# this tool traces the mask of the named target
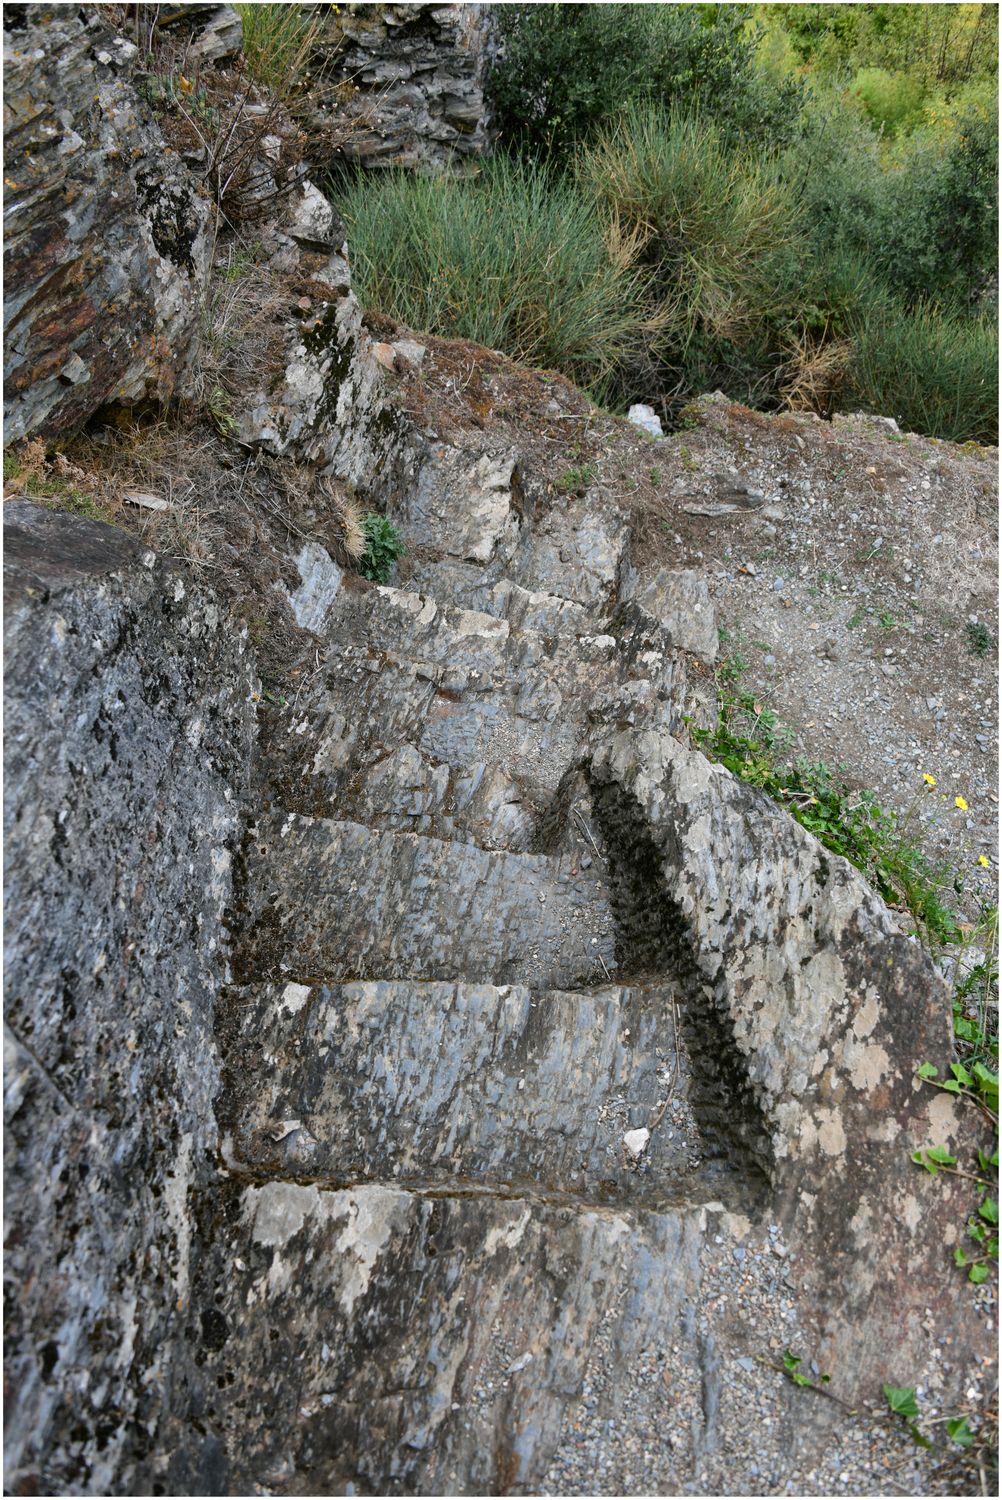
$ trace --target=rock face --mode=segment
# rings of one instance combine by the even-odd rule
[[[421,594],[331,573],[324,610],[309,615],[326,648],[294,705],[271,715],[248,782],[250,667],[208,603],[107,528],[9,506],[8,1124],[15,1413],[8,1468],[18,1484],[121,1494],[154,1481],[177,1492],[472,1493],[594,1490],[660,1492],[754,1479],[741,1446],[745,1394],[720,1372],[759,1353],[764,1325],[815,1354],[847,1400],[927,1365],[931,1340],[956,1329],[949,1242],[963,1222],[967,1195],[910,1167],[910,1151],[933,1144],[968,1151],[964,1126],[914,1071],[950,1059],[948,1005],[938,976],[860,879],[769,802],[684,745],[685,720],[705,710],[693,641],[711,636],[704,618],[676,645],[683,613],[709,607],[687,574],[661,576],[644,603],[619,599],[629,539],[612,498],[588,492],[571,508],[489,454],[432,448],[397,513],[414,547],[470,495],[468,526],[421,561]],[[758,1270],[751,1330],[719,1291],[738,1264],[781,1255],[786,1277]],[[589,1465],[580,1431],[601,1431],[602,1466]],[[771,1385],[757,1399],[782,1422],[784,1394]],[[808,1465],[812,1424],[797,1424]],[[459,589],[481,609],[445,603]]]
[[[930,1343],[957,1327],[949,1248],[965,1218],[966,1189],[912,1169],[910,1152],[933,1144],[968,1153],[966,1126],[914,1071],[950,1060],[949,1005],[937,974],[858,876],[766,799],[684,745],[685,720],[706,711],[693,642],[711,639],[711,619],[679,621],[710,606],[687,574],[662,574],[644,597],[621,600],[629,539],[613,500],[593,492],[569,507],[490,454],[432,447],[397,514],[416,549],[427,525],[454,544],[423,549],[419,594],[331,572],[323,611],[308,600],[325,655],[295,704],[271,715],[248,781],[250,666],[209,603],[112,530],[8,506],[8,1121],[15,1414],[7,1464],[17,1484],[122,1494],[153,1482],[180,1492],[469,1493],[595,1490],[666,1492],[753,1480],[741,1451],[745,1394],[720,1372],[759,1354],[765,1326],[815,1355],[847,1401],[928,1364]],[[756,1271],[751,1330],[719,1291],[736,1265],[782,1254],[785,1279]],[[580,1443],[582,1427],[603,1434],[597,1472]],[[781,1423],[785,1396],[771,1386],[757,1399]],[[468,528],[450,527],[468,485]],[[812,1423],[797,1423],[808,1466]],[[479,610],[443,602],[459,589]]]
[[[350,85],[355,91],[347,111],[358,123],[344,151],[365,167],[414,167],[455,168],[482,155],[491,141],[483,88],[494,43],[490,5],[474,4],[449,5],[423,4],[344,6],[324,16],[318,53],[326,69],[325,81]]]
[[[212,1435],[182,1434],[198,1404],[198,1352],[206,1325],[191,1292],[204,1246],[194,1215],[195,1196],[214,1174],[218,1072],[212,1041],[217,990],[227,974],[225,914],[230,904],[253,722],[251,664],[216,607],[117,529],[10,502],[5,508],[5,1134],[7,1343],[6,1478],[17,1492],[142,1492],[172,1472],[174,1484],[195,1492],[218,1485],[222,1455]]]
[[[104,402],[169,398],[191,355],[210,248],[208,204],[198,197],[182,164],[168,149],[133,85],[138,49],[106,25],[95,9],[12,4],[4,11],[5,145],[5,444],[41,429],[50,435],[76,426]]]

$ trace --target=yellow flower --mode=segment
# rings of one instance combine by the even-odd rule
[[[968,804],[962,796],[957,796],[955,799],[955,805],[959,810],[966,811],[968,810]]]
[[[982,854],[978,858],[978,864],[984,868],[988,868],[990,863],[988,857]]]
[[[937,784],[935,778],[927,773],[923,773],[922,779],[928,786],[933,787]]]

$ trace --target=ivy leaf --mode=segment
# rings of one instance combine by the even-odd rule
[[[958,1159],[949,1153],[945,1146],[938,1145],[928,1149],[927,1156],[939,1165],[954,1165]]]
[[[792,1374],[802,1362],[801,1358],[794,1355],[788,1347],[784,1352],[783,1357],[783,1365],[786,1372]]]
[[[951,1066],[951,1071],[955,1079],[962,1084],[969,1086],[973,1086],[975,1080],[972,1076],[962,1064],[954,1063]]]
[[[977,1284],[981,1284],[987,1280],[988,1274],[988,1269],[984,1264],[976,1263],[970,1268],[968,1279],[971,1283]]]
[[[928,1438],[924,1436],[914,1424],[908,1423],[908,1432],[917,1445],[925,1449],[932,1449],[934,1445]]]
[[[929,1062],[925,1062],[917,1069],[919,1078],[928,1079],[934,1078],[938,1076],[938,1069]]]
[[[962,1248],[957,1247],[954,1252],[954,1257],[955,1265],[962,1268],[967,1265],[967,1258],[966,1254]]]
[[[940,1084],[939,1087],[958,1096],[961,1091],[960,1084],[954,1079],[949,1079]]]
[[[970,1447],[973,1443],[974,1439],[966,1417],[947,1420],[946,1426],[950,1439],[962,1447]]]
[[[987,1196],[979,1206],[978,1212],[987,1222],[994,1225],[998,1225],[998,1206],[997,1201],[989,1196]]]
[[[913,1152],[911,1157],[912,1161],[921,1166],[932,1175],[938,1175],[938,1170],[935,1164],[927,1159],[927,1153],[921,1151]]]
[[[897,1414],[907,1418],[918,1418],[919,1412],[915,1397],[915,1388],[897,1388],[884,1383],[883,1391],[888,1402],[890,1409]]]

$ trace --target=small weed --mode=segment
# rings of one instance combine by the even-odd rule
[[[699,464],[692,456],[691,452],[686,445],[680,443],[678,449],[679,455],[683,468],[688,472],[692,473],[699,471]]]
[[[748,662],[738,652],[722,661],[718,669],[719,680],[726,685],[736,684],[740,678],[748,669]]]
[[[895,616],[889,611],[885,609],[878,610],[877,618],[879,623],[883,628],[888,630],[896,628],[899,622]]]
[[[242,280],[253,268],[258,262],[261,252],[261,243],[257,241],[233,253],[229,263],[220,272],[222,279],[227,282],[237,282]]]
[[[659,466],[655,466],[650,469],[650,477],[651,483],[655,486],[659,486],[662,482],[662,471]]]
[[[58,452],[51,463],[47,458],[42,440],[34,439],[24,445],[19,453],[9,449],[4,454],[4,482],[11,487],[12,495],[22,495],[37,501],[50,509],[60,510],[87,519],[115,525],[117,521],[110,507],[80,486],[89,483],[91,477],[69,463]]]
[[[556,482],[557,489],[563,492],[571,492],[587,488],[594,476],[594,471],[591,465],[586,464],[569,468]]]
[[[854,630],[864,623],[866,616],[865,611],[862,607],[858,607],[854,612],[847,624],[847,630]]]
[[[980,659],[985,657],[991,649],[994,643],[992,635],[987,626],[980,622],[968,622],[965,627],[965,632],[968,650],[971,655]]]
[[[239,431],[239,423],[233,414],[230,395],[219,385],[213,387],[208,397],[207,406],[208,415],[221,435],[225,437],[232,436]]]
[[[374,512],[364,516],[361,524],[365,540],[365,549],[359,560],[359,569],[363,576],[376,583],[385,584],[391,575],[393,567],[398,558],[405,555],[405,548],[397,527],[387,518]]]

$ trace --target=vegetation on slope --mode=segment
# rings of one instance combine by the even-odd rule
[[[442,182],[402,175],[339,186],[364,300],[417,329],[478,340],[532,363],[558,367],[613,406],[650,399],[670,421],[692,395],[714,388],[761,409],[873,410],[929,435],[956,440],[998,440],[996,12],[988,6],[798,6],[723,6],[508,6],[500,12],[505,52],[492,84],[503,153],[474,179]]]

